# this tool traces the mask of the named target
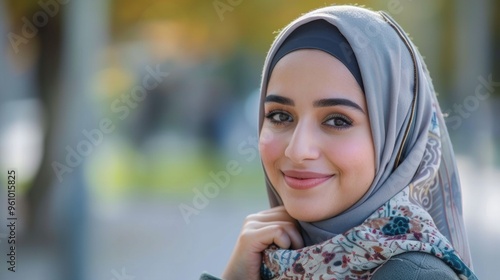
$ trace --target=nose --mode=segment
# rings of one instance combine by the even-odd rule
[[[314,129],[312,125],[306,122],[298,123],[294,130],[285,152],[285,156],[295,163],[302,163],[306,160],[312,160],[317,159],[320,155],[320,150],[318,146],[317,147],[318,135],[314,134]]]

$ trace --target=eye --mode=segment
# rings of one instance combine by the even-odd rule
[[[343,115],[335,114],[336,115],[331,115],[327,117],[327,119],[324,123],[324,124],[334,128],[337,129],[344,129],[348,128],[352,126],[352,120]]]
[[[266,118],[275,124],[281,124],[288,123],[293,121],[293,119],[290,115],[290,114],[280,111],[272,111],[266,115]]]

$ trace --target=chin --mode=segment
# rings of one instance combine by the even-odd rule
[[[302,222],[315,222],[323,220],[331,217],[334,215],[328,215],[330,214],[324,212],[324,209],[314,209],[304,210],[304,207],[288,207],[285,203],[285,208],[290,216],[295,219]]]

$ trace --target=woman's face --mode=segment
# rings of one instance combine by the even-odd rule
[[[259,147],[264,167],[268,177],[281,198],[288,213],[297,220],[308,222],[318,221],[338,215],[359,200],[369,188],[375,176],[375,155],[365,98],[361,88],[345,65],[332,56],[319,50],[303,49],[287,54],[276,65],[270,77],[265,100],[265,117],[259,141]]]

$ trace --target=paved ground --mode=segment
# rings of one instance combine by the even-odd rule
[[[180,201],[159,199],[133,199],[102,202],[95,201],[90,209],[90,221],[87,234],[87,260],[83,267],[88,280],[132,280],[197,279],[200,273],[205,270],[217,275],[221,273],[229,256],[240,229],[243,217],[268,206],[265,196],[259,197],[235,199],[221,195],[210,200],[209,205],[192,218],[187,225],[178,208]],[[462,160],[459,164],[462,171],[461,175],[464,188],[466,218],[475,268],[480,279],[495,279],[498,274],[495,268],[496,262],[500,256],[498,252],[500,240],[500,221],[497,216],[500,211],[500,190],[497,185],[500,180],[500,171],[486,168],[477,168]],[[18,271],[14,274],[5,271],[5,263],[1,263],[0,278],[6,280],[17,279],[54,280],[55,260],[53,253],[46,248],[21,247],[18,252]]]

